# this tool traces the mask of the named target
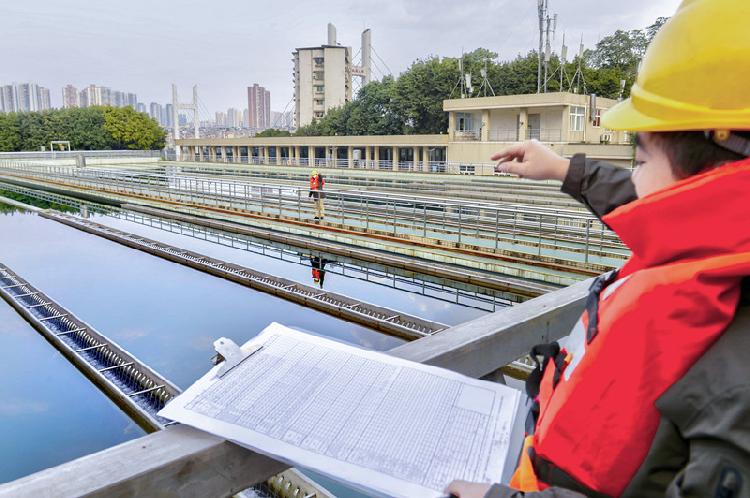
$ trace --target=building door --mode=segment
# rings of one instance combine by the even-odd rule
[[[535,139],[539,140],[541,136],[541,132],[540,123],[541,123],[540,114],[528,114],[528,139]]]

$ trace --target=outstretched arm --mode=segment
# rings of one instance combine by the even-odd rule
[[[565,159],[546,146],[535,140],[530,140],[510,147],[492,156],[492,160],[498,161],[496,171],[534,180],[557,180],[563,182],[561,190],[583,204],[594,214],[600,218],[619,206],[631,202],[637,198],[630,171],[601,161],[587,160],[583,154],[575,154],[572,159]]]

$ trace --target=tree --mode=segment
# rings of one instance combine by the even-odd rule
[[[18,115],[15,113],[10,113],[6,114],[0,113],[0,152],[10,152],[20,150],[20,129],[18,119]]]
[[[291,136],[290,132],[286,130],[282,130],[271,128],[262,131],[258,133],[256,133],[255,137],[282,137]]]
[[[103,109],[104,119],[104,129],[112,137],[114,148],[121,149],[153,150],[163,148],[165,144],[165,131],[159,126],[157,122],[143,113],[138,113],[131,107],[114,108],[116,107],[107,107]]]
[[[143,114],[136,113],[132,108],[91,107],[23,113],[0,114],[0,151],[37,151],[44,147],[48,147],[52,140],[68,140],[74,150],[135,149],[158,149],[163,147],[165,142],[165,133],[154,120]]]

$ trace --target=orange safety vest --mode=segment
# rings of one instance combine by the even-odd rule
[[[750,160],[742,160],[681,181],[668,188],[618,208],[603,219],[632,251],[632,256],[619,272],[608,273],[594,280],[584,313],[569,336],[557,343],[537,346],[532,352],[538,363],[526,386],[534,402],[527,424],[527,439],[511,486],[523,491],[536,491],[571,479],[589,490],[609,496],[621,495],[645,459],[661,418],[655,403],[720,336],[733,319],[740,295],[740,281],[750,274],[750,202],[746,201],[750,186]]]
[[[310,179],[310,190],[316,190],[323,189],[324,185],[324,181],[322,177],[321,178],[319,174],[315,176],[311,176]]]

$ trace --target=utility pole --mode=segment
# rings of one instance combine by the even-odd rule
[[[545,45],[544,66],[543,92],[547,93],[548,73],[548,69],[551,58],[551,41],[550,32],[552,32],[552,38],[554,38],[556,32],[557,18],[557,14],[551,17],[546,15]]]
[[[567,47],[565,44],[565,34],[564,32],[563,37],[560,58],[560,84],[559,88],[562,93],[564,90],[565,64],[567,56]]]
[[[541,93],[542,83],[542,60],[544,24],[544,20],[547,0],[537,0],[538,6],[539,37],[538,58],[537,92],[537,93]]]

